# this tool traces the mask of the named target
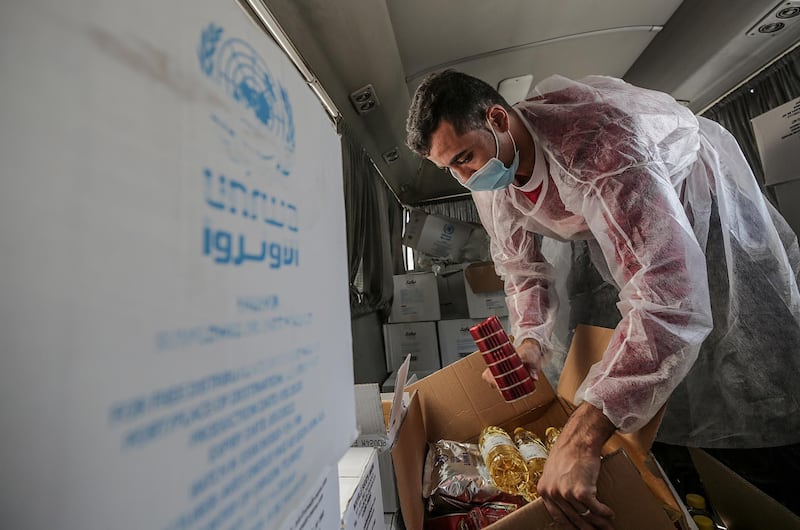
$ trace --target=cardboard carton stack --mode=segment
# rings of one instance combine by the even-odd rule
[[[387,368],[390,372],[398,369],[407,355],[411,355],[411,371],[421,376],[429,374],[441,368],[436,331],[436,323],[440,318],[439,299],[436,278],[433,273],[411,273],[393,276],[393,302],[388,324],[384,325],[383,329]]]
[[[469,328],[494,315],[500,317],[504,327],[508,332],[508,315],[502,281],[496,274],[492,262],[450,265],[438,274],[422,272],[394,276],[394,296],[389,321],[383,328],[387,368],[391,373],[384,384],[383,391],[394,391],[393,383],[396,372],[406,355],[411,354],[411,373],[422,379],[440,368],[458,360],[475,350],[474,342],[468,332]]]
[[[507,311],[503,282],[497,275],[492,262],[466,262],[440,266],[436,272],[416,272],[393,276],[393,303],[388,321],[383,328],[387,368],[390,373],[382,388],[384,392],[393,392],[396,372],[406,355],[412,355],[410,374],[420,379],[474,351],[474,344],[468,332],[469,328],[490,316],[499,316],[508,330]],[[464,248],[473,239],[474,227],[466,223],[414,209],[405,228],[403,243],[423,254],[448,262],[457,262],[465,255]]]

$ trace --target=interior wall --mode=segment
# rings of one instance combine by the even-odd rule
[[[353,347],[354,379],[356,384],[371,383],[382,383],[388,374],[386,367],[382,329],[382,323],[378,313],[373,312],[351,319],[351,326]]]

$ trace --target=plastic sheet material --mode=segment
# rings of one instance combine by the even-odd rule
[[[441,515],[457,513],[465,513],[477,506],[495,502],[512,504],[518,506],[525,504],[525,500],[521,497],[505,494],[492,484],[477,445],[449,440],[441,440],[429,445],[423,473],[422,491],[428,513],[432,515]]]
[[[489,237],[497,273],[504,278],[512,333],[519,340],[529,337],[539,340],[546,351],[555,349],[551,339],[558,312],[557,275],[570,272],[554,268],[544,257],[540,235],[560,241],[586,241],[591,260],[604,279],[619,289],[620,322],[602,361],[594,366],[576,395],[576,402],[587,401],[600,408],[622,431],[634,431],[644,425],[671,396],[659,438],[665,442],[712,447],[752,447],[800,441],[800,399],[795,374],[800,373],[800,296],[796,285],[800,253],[793,232],[765,200],[734,138],[716,123],[697,117],[666,94],[637,88],[613,78],[594,76],[576,82],[559,76],[544,79],[516,109],[538,146],[536,164],[546,164],[547,174],[535,204],[516,188],[472,194]]]

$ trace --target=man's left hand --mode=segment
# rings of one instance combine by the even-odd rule
[[[575,412],[565,426],[546,462],[543,474],[538,484],[538,490],[552,518],[557,522],[568,527],[589,530],[596,528],[607,530],[613,530],[612,519],[614,515],[612,510],[596,498],[596,484],[600,469],[600,450],[602,445],[614,430],[613,426],[598,409],[584,402]]]

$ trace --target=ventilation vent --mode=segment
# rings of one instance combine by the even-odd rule
[[[792,26],[800,22],[800,0],[782,2],[761,19],[752,27],[747,32],[747,36],[773,36],[785,32],[787,27]]]
[[[374,88],[370,83],[362,88],[358,89],[350,94],[350,99],[357,112],[360,114],[365,114],[375,109],[379,104]]]

